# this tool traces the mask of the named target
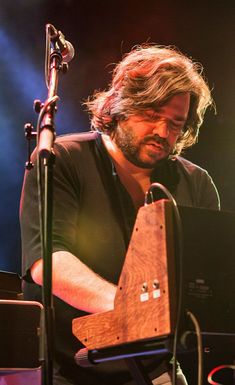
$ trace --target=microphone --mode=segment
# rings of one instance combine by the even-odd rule
[[[51,24],[47,24],[47,29],[51,40],[55,46],[56,47],[54,48],[59,50],[62,56],[64,62],[68,63],[69,62],[73,59],[75,52],[73,45],[68,41],[67,41],[61,31],[59,31]]]

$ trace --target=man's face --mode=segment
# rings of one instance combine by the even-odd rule
[[[119,122],[116,130],[113,139],[117,146],[122,152],[128,161],[141,168],[152,168],[161,160],[168,157],[174,149],[177,140],[182,131],[188,116],[190,101],[190,97],[189,93],[182,93],[174,96],[165,104],[156,110],[148,110],[131,116],[127,119]]]

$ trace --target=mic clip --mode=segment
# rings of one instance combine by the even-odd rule
[[[69,41],[65,40],[65,36],[62,32],[57,30],[52,24],[48,24],[47,26],[51,44],[52,44],[54,50],[60,53],[64,62],[67,63],[73,59],[75,51],[73,46]]]

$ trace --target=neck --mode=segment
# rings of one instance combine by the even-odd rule
[[[117,146],[114,141],[109,137],[111,136],[105,135],[103,133],[102,138],[103,142],[107,150],[115,165],[116,169],[124,172],[127,174],[131,175],[135,175],[150,176],[152,169],[139,167],[135,165],[126,158],[122,152]]]
[[[110,137],[106,135],[102,135],[102,139],[105,146],[115,166],[118,175],[120,180],[130,195],[136,208],[137,209],[144,204],[144,199],[146,191],[150,188],[150,175],[153,169],[147,169],[135,166],[135,165],[126,159],[121,150],[117,147],[115,143]]]

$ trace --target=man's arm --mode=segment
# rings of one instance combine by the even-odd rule
[[[71,253],[66,251],[59,251],[53,253],[52,261],[53,265],[52,288],[53,294],[74,307],[87,312],[92,313],[102,312],[112,310],[114,306],[114,301],[116,290],[116,286],[103,279],[95,273]],[[42,259],[40,259],[35,262],[31,268],[31,274],[32,278],[37,284],[42,285],[42,272],[43,266]]]

